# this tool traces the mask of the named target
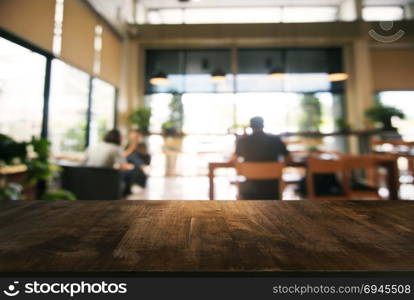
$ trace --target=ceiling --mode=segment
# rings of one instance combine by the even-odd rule
[[[279,6],[333,6],[338,5],[345,0],[245,0],[241,1],[239,0],[204,0],[185,2],[184,3],[177,0],[142,0],[148,8],[153,8],[176,7],[240,7]]]
[[[132,21],[133,17],[133,10],[135,6],[137,11],[167,8],[188,8],[192,7],[197,8],[210,7],[232,7],[236,8],[247,7],[265,7],[288,6],[338,6],[347,0],[242,0],[191,0],[188,2],[181,2],[177,0],[86,0],[93,6],[97,12],[107,19],[112,25],[120,31],[122,31],[125,21]],[[365,5],[404,5],[408,3],[414,3],[414,0],[364,0]]]

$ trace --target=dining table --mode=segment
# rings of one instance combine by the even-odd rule
[[[377,166],[386,170],[387,175],[385,179],[387,188],[389,192],[388,199],[391,200],[400,200],[399,189],[400,185],[399,178],[399,172],[397,160],[399,158],[394,155],[383,153],[373,153],[377,162]],[[293,154],[292,152],[288,164],[287,162],[285,170],[296,170],[302,177],[306,177],[307,160],[310,155],[314,155],[314,153],[303,151],[299,151]],[[215,200],[215,173],[217,169],[235,168],[235,162],[229,160],[227,161],[209,162],[208,169],[209,193],[209,200]],[[341,153],[335,152],[322,152],[318,155],[325,159],[340,159]]]
[[[399,271],[414,271],[414,201],[406,201],[240,201],[121,201],[0,201],[0,274],[21,273],[50,273],[73,272],[77,273],[104,272],[126,274],[145,274],[161,272],[241,273],[246,272],[273,274],[288,272]]]

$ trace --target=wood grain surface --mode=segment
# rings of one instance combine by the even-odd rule
[[[135,272],[158,271],[182,272],[279,271],[392,271],[414,270],[414,202],[406,201],[105,201],[20,201],[0,203],[0,272]]]

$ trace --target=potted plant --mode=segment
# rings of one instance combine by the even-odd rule
[[[351,125],[343,118],[339,118],[335,120],[336,127],[338,131],[342,133],[346,133],[351,131]]]
[[[27,143],[23,142],[20,143],[15,141],[7,135],[0,134],[0,168],[8,166],[13,166],[24,165],[26,161],[27,155]],[[7,176],[0,175],[0,200],[18,200],[22,199],[23,186],[19,183],[12,182],[8,182]]]
[[[162,132],[165,137],[174,137],[181,138],[183,133],[183,127],[184,115],[183,106],[182,102],[181,95],[177,93],[174,93],[169,106],[170,112],[168,120],[162,124]]]
[[[36,199],[40,199],[47,194],[47,181],[53,177],[55,173],[60,171],[60,168],[49,161],[50,147],[50,142],[43,138],[34,138],[29,142],[18,143],[8,136],[0,134],[0,164],[4,166],[23,165],[24,169],[26,173],[22,179],[17,183],[8,183],[6,177],[1,178],[0,183],[0,199],[18,200],[23,198]],[[66,191],[60,191],[68,194],[70,193]],[[22,190],[25,186],[26,191]]]
[[[53,178],[54,174],[60,171],[60,167],[54,164],[49,161],[50,149],[50,142],[43,138],[37,138],[33,137],[29,145],[29,156],[26,163],[28,170],[28,174],[26,182],[30,186],[36,186],[36,198],[39,199],[46,193],[47,187],[47,181]]]
[[[151,109],[147,107],[141,107],[137,109],[131,114],[130,119],[131,123],[137,127],[137,128],[142,134],[147,135],[149,134],[149,130],[151,114]]]
[[[0,180],[0,200],[20,200],[22,199],[22,195],[23,189],[22,185],[17,183],[11,183],[7,182],[4,178]]]
[[[299,125],[300,131],[305,132],[318,132],[320,126],[322,122],[322,110],[321,105],[319,99],[312,94],[305,94],[302,99],[301,104],[303,112],[301,117],[299,121]]]
[[[384,105],[378,101],[376,101],[373,107],[366,109],[365,114],[366,118],[375,123],[380,125],[381,130],[386,131],[396,131],[397,129],[392,126],[392,120],[391,122],[392,117],[397,117],[401,119],[405,119],[405,114],[400,110],[394,107]]]
[[[184,115],[182,102],[181,95],[177,93],[173,93],[173,96],[169,105],[170,111],[169,117],[167,121],[162,124],[162,132],[164,139],[164,150],[167,159],[166,164],[166,176],[175,175],[177,152],[180,152],[182,148],[183,126]]]
[[[20,164],[24,163],[26,159],[27,155],[27,142],[17,142],[8,136],[0,133],[0,167],[3,165]]]

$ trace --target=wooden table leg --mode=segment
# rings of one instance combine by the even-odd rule
[[[384,161],[382,164],[385,169],[386,167],[387,173],[387,184],[389,191],[389,199],[392,200],[399,200],[399,173],[398,166],[396,158],[395,160]]]
[[[213,165],[211,164],[209,164],[209,171],[208,175],[209,179],[209,200],[214,200],[215,193],[214,184],[214,171],[215,169]]]

